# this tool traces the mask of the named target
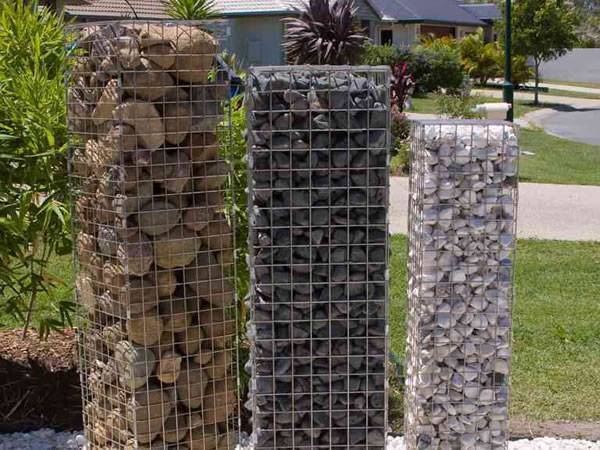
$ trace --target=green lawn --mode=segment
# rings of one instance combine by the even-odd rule
[[[53,294],[57,299],[64,300],[73,300],[73,294],[72,287],[74,283],[73,265],[71,256],[55,257],[49,267],[50,272],[49,275],[55,280],[56,288]],[[37,306],[34,312],[33,317],[32,324],[36,326],[40,318],[50,316],[54,316],[55,309],[51,300],[47,295],[42,293],[38,297],[36,304]],[[16,328],[23,327],[23,322],[19,320],[15,320],[12,316],[0,315],[0,328]]]
[[[542,92],[541,95],[558,96],[565,97],[578,98],[587,99],[600,100],[600,94],[577,92],[562,90],[552,89],[547,92]]]
[[[600,289],[600,243],[520,240],[518,250],[516,281],[517,294],[514,317],[514,331],[515,343],[513,387],[511,405],[513,418],[533,421],[558,420],[600,421],[600,302],[598,296]],[[391,263],[391,348],[402,361],[405,337],[406,271],[406,237],[394,236],[392,240],[393,257]],[[73,280],[70,257],[56,259],[53,272],[67,283],[60,291],[67,297]],[[395,413],[392,420],[397,429],[400,425],[402,416],[401,381],[395,380],[392,384],[394,394],[390,404]],[[52,309],[47,300],[42,297],[36,316],[47,314]],[[5,318],[2,325],[16,327],[20,324]]]
[[[597,295],[600,290],[600,243],[579,243],[552,241],[520,240],[518,249],[516,281],[517,294],[514,315],[514,349],[511,409],[513,419],[537,421],[559,420],[600,421],[600,302]],[[405,341],[406,265],[406,237],[394,235],[392,243],[393,251],[391,274],[391,347],[398,356],[403,354]],[[398,426],[401,422],[401,400],[398,383],[394,383],[396,396],[391,401],[392,407],[396,409],[393,422]]]
[[[522,128],[521,133],[521,144],[522,150],[536,153],[530,156],[526,155],[521,156],[520,169],[521,181],[530,182],[564,184],[600,185],[600,146],[579,143],[555,137],[547,134],[541,130],[534,130]]]
[[[415,96],[412,98],[413,106],[411,110],[406,112],[429,114],[436,114],[437,110],[436,101],[440,94],[429,93],[431,94]],[[515,106],[515,117],[520,117],[525,114],[544,107],[542,104],[538,108],[527,101],[516,101]],[[477,103],[498,103],[502,101],[501,99],[492,97],[482,96],[477,96]]]
[[[543,83],[554,84],[566,85],[569,86],[582,87],[595,88],[600,89],[600,83],[594,83],[578,82],[564,81],[548,79],[544,79],[540,81]],[[533,80],[531,80],[531,84],[532,83],[536,82]]]

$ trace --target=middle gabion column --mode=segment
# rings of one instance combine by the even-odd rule
[[[247,88],[250,183],[250,257],[252,289],[250,337],[252,377],[249,404],[253,411],[253,440],[256,449],[383,449],[385,445],[386,415],[387,280],[388,240],[387,228],[389,121],[389,68],[328,67],[263,68],[251,70]]]

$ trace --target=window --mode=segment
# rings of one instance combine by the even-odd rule
[[[364,30],[364,33],[368,38],[371,34],[371,22],[368,20],[362,20],[361,22],[361,26]]]
[[[383,30],[381,30],[380,35],[380,44],[383,45],[392,45],[393,43],[393,30],[387,29]]]

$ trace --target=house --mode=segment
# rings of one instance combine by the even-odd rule
[[[449,35],[460,37],[490,25],[482,18],[478,18],[469,8],[465,8],[454,0],[355,0],[357,15],[370,38],[378,44],[411,45],[418,42],[420,34],[432,34],[438,36]],[[282,19],[297,15],[304,4],[304,0],[215,0],[216,8],[226,20],[224,37],[221,41],[223,46],[235,54],[244,65],[275,65],[283,63],[285,56],[282,49],[284,26]],[[167,19],[161,0],[67,0],[64,9],[65,13],[81,21],[111,20],[121,17],[145,19]]]
[[[222,45],[237,55],[238,60],[247,65],[257,64],[266,65],[281,64],[284,60],[282,45],[284,26],[282,19],[296,15],[303,4],[303,0],[215,0],[216,8],[228,22],[226,39],[222,41]],[[167,18],[160,0],[88,0],[84,3],[65,6],[66,15],[75,17],[80,21],[90,21],[114,19],[120,17],[134,18],[133,9],[139,19],[160,19]],[[378,15],[369,5],[367,0],[355,0],[360,20],[366,25],[378,21]]]
[[[497,5],[493,3],[483,3],[481,4],[461,4],[460,6],[486,24],[484,28],[484,37],[487,42],[497,41],[498,37],[497,33],[494,28],[495,24],[503,18],[502,13]]]
[[[378,44],[392,44],[398,46],[409,46],[418,43],[421,35],[431,35],[437,37],[450,36],[456,38],[462,38],[471,33],[477,32],[480,28],[484,29],[484,34],[492,39],[494,21],[502,17],[498,8],[495,4],[478,5],[470,4],[462,4],[454,0],[370,0],[380,17],[380,21],[377,25],[372,39]]]

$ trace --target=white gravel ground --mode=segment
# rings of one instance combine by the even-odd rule
[[[0,434],[0,450],[77,450],[84,449],[85,440],[80,433],[58,433],[48,429],[43,429],[28,433]],[[551,438],[537,438],[539,439],[513,441],[509,443],[509,450],[600,450],[600,443],[582,440],[562,440]],[[387,450],[404,450],[405,448],[402,437],[389,437]],[[251,448],[246,446],[237,448],[239,450],[251,450]]]

